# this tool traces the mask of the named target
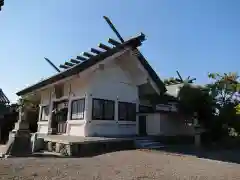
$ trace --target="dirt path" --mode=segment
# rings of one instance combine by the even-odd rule
[[[191,179],[195,180],[200,179],[214,179],[218,180],[227,179],[240,180],[240,165],[236,164],[204,160],[189,156],[184,156],[168,155],[163,153],[159,153],[136,151],[124,151],[120,152],[116,152],[89,158],[13,158],[0,160],[0,179],[25,179],[23,180],[32,179],[55,179],[62,180],[60,179],[102,180],[118,180],[122,179],[127,180],[136,180],[159,179],[163,180],[182,179]]]

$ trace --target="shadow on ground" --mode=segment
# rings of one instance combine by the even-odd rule
[[[204,148],[198,149],[192,146],[171,146],[163,148],[162,149],[158,151],[162,152],[171,153],[175,153],[184,155],[188,155],[195,156],[199,158],[203,158],[213,160],[228,162],[240,164],[240,150],[239,148],[233,149],[210,149]]]
[[[240,164],[240,149],[211,149],[204,148],[198,149],[193,146],[185,145],[176,145],[174,146],[170,145],[172,146],[167,146],[162,148],[159,150],[154,150],[150,152],[161,152],[173,154],[178,155],[187,155],[194,156],[198,158],[202,158],[206,159],[235,163]],[[82,154],[80,155],[82,156],[62,156],[59,154],[54,153],[50,152],[44,153],[42,152],[31,154],[24,156],[18,156],[19,157],[30,157],[43,158],[81,158],[92,157],[96,156],[110,153],[114,152],[121,151],[133,150],[135,148],[132,148],[128,149],[124,149],[126,150],[120,149],[113,149],[106,151],[107,150],[88,151],[88,153]],[[13,158],[17,158],[18,157],[16,156]]]
[[[95,151],[87,153],[80,155],[65,156],[60,154],[61,153],[47,152],[38,152],[31,154],[25,155],[13,156],[9,156],[9,158],[88,158],[100,155],[116,152],[123,151],[134,150],[132,149],[128,149],[124,150],[117,150],[101,151]]]

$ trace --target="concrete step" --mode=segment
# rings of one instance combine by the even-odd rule
[[[163,145],[154,145],[156,146],[144,147],[144,149],[157,149],[155,150],[160,149],[166,147]]]
[[[143,138],[145,139],[137,139],[135,140],[135,144],[137,148],[150,149],[156,149],[164,147],[164,143],[163,145],[162,143],[150,138],[146,139],[148,138]]]
[[[5,157],[6,149],[7,147],[5,143],[4,145],[0,145],[0,158],[1,158]]]
[[[162,143],[158,142],[149,142],[147,143],[142,143],[143,148],[144,147],[148,147],[160,145],[164,145]]]
[[[140,140],[135,140],[138,142],[150,142],[155,140],[149,139],[142,139]]]
[[[65,156],[64,156],[60,153],[54,152],[44,151],[40,151],[42,152],[37,152],[33,153],[33,155],[31,156],[38,157],[67,157]]]

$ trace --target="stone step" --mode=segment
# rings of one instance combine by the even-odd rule
[[[150,138],[145,138],[143,139],[137,139],[135,140],[135,144],[137,148],[150,149],[157,149],[163,147],[165,147],[163,146],[165,145],[160,142]]]
[[[148,149],[160,149],[166,147],[163,145],[154,145],[156,146],[144,147],[145,150],[145,148]]]
[[[142,143],[142,146],[145,147],[149,147],[158,145],[162,145],[162,143],[158,142],[148,142],[146,143]]]
[[[143,139],[139,140],[135,140],[138,142],[149,142],[154,140],[151,139]]]
[[[33,156],[36,157],[43,157],[41,156],[48,157],[67,157],[65,156],[64,156],[60,153],[54,152],[44,151],[40,151],[42,152],[37,152],[33,153]]]
[[[3,158],[6,152],[6,145],[0,145],[0,158]]]
[[[151,138],[147,137],[138,137],[134,139],[137,141],[140,140],[153,140]]]

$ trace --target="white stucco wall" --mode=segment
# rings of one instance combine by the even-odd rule
[[[84,121],[77,122],[77,119],[75,122],[75,120],[71,122],[70,120],[68,123],[68,131],[67,129],[68,135],[75,136],[85,136],[85,128],[86,122]]]
[[[89,136],[122,136],[135,135],[136,133],[136,125],[135,123],[129,124],[117,124],[119,123],[112,121],[114,122],[97,122],[93,121],[89,124],[87,124],[86,129],[87,132],[85,133]]]
[[[160,127],[160,114],[158,113],[154,113],[156,114],[151,114],[147,115],[146,120],[146,131],[148,135],[159,135],[161,134]]]
[[[77,77],[73,79],[65,86],[70,87],[67,89],[71,91],[69,98],[69,105],[70,107],[73,100],[85,98],[85,104],[84,119],[82,120],[72,120],[71,117],[71,111],[69,106],[69,109],[67,124],[67,134],[73,136],[85,136],[85,127],[88,115],[87,117],[86,113],[87,114],[88,107],[87,106],[88,103],[86,102],[87,100],[87,95],[89,87],[88,79],[82,79],[78,77]]]
[[[87,93],[88,85],[88,79],[82,79],[79,77],[77,77],[73,79],[68,83],[68,85],[65,85],[69,87],[69,84],[71,85],[71,95],[72,99],[74,97],[85,97],[86,93]],[[66,88],[67,90],[67,87]]]
[[[49,105],[50,101],[51,90],[52,89],[48,88],[46,89],[45,89],[40,92],[41,98],[41,105]]]
[[[185,135],[193,135],[194,133],[193,127],[186,125],[180,117],[176,115],[165,113],[154,113],[152,114],[148,114],[146,118],[146,130],[148,135],[164,135],[168,136]]]
[[[43,134],[47,134],[48,132],[48,122],[44,122],[46,121],[42,122],[38,122],[38,133]]]
[[[138,90],[136,85],[134,85],[125,72],[118,66],[114,63],[110,63],[110,64],[105,65],[104,70],[97,70],[93,75],[91,79],[90,90],[91,95],[92,93],[92,97],[114,100],[118,99],[119,101],[134,102],[138,101]]]
[[[99,135],[109,136],[120,135],[136,135],[136,122],[129,122],[118,121],[118,101],[127,102],[138,103],[138,91],[137,86],[133,84],[131,80],[124,70],[122,69],[113,61],[104,66],[104,70],[97,70],[92,76],[90,83],[89,93],[91,97],[89,104],[89,108],[93,107],[92,106],[92,99],[97,98],[111,100],[115,101],[115,119],[111,120],[95,120],[91,118],[89,123],[87,124],[86,129],[86,133],[88,136]],[[92,113],[92,110],[88,111]]]

